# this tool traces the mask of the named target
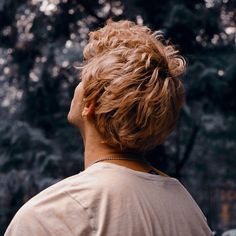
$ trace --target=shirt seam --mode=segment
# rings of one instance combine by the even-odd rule
[[[92,218],[94,217],[91,217],[93,216],[89,217],[90,214],[88,212],[86,207],[79,201],[72,196],[68,191],[64,190],[65,193],[73,200],[82,207],[82,208],[85,212],[88,219],[89,225],[92,231],[95,232],[96,230],[95,225],[93,225]]]

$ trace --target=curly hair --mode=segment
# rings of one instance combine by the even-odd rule
[[[128,150],[138,152],[145,152],[150,150],[163,143],[170,133],[174,130],[179,116],[180,110],[185,100],[185,89],[180,77],[185,72],[186,66],[186,62],[183,56],[179,55],[178,51],[175,47],[165,40],[161,31],[152,32],[147,26],[141,26],[131,21],[126,20],[114,21],[110,18],[104,27],[89,33],[89,40],[83,51],[84,59],[81,69],[81,78],[84,83],[84,102],[96,101],[94,119],[95,126],[103,139],[106,143],[121,150]]]

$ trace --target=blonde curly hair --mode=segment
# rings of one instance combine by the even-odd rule
[[[163,143],[170,133],[174,130],[179,116],[180,110],[185,100],[185,93],[184,86],[179,77],[184,73],[186,66],[185,58],[178,54],[179,51],[165,40],[161,31],[152,32],[148,27],[138,25],[132,21],[122,20],[115,22],[109,18],[104,27],[89,33],[89,40],[83,51],[84,61],[81,70],[81,78],[84,83],[84,102],[96,101],[94,117],[94,122],[97,129],[104,141],[111,146],[124,150],[128,150],[138,152],[145,152],[150,150]]]

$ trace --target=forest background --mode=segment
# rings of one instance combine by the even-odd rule
[[[88,38],[88,32],[102,26],[109,17],[114,20],[127,19],[149,26],[154,30],[162,30],[166,38],[176,45],[187,61],[188,67],[183,79],[186,89],[187,97],[176,129],[164,143],[148,154],[148,159],[153,166],[180,180],[192,195],[203,211],[211,228],[219,235],[225,231],[236,227],[236,161],[235,157],[236,151],[236,101],[235,97],[236,85],[236,1],[224,0],[174,0],[151,0],[147,1],[135,0],[98,0],[0,0],[0,7],[0,234],[2,235],[10,221],[19,208],[30,198],[47,187],[65,178],[83,170],[83,150],[82,141],[78,131],[67,122],[67,115],[75,87],[78,82],[78,72],[75,68],[82,60],[82,51]]]

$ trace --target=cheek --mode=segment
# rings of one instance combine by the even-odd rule
[[[84,88],[83,82],[80,82],[75,89],[75,95],[81,97],[83,96],[83,92]]]
[[[75,89],[73,98],[72,102],[75,103],[81,103],[82,101],[83,93],[82,95],[83,91],[82,84],[80,83]]]
[[[83,100],[82,88],[80,84],[76,87],[73,98],[71,102],[70,109],[68,116],[69,121],[73,122],[77,121],[81,118],[82,108],[82,98]]]

